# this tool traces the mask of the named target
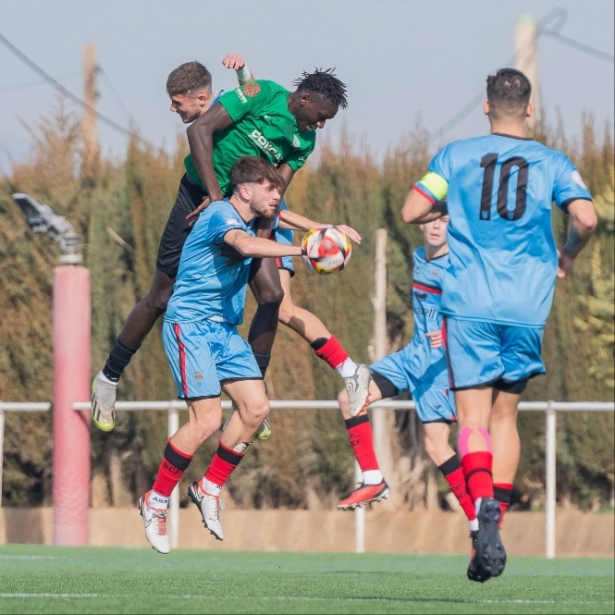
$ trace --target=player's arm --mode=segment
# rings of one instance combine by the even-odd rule
[[[266,239],[255,237],[240,229],[234,229],[229,231],[225,234],[223,239],[224,243],[232,247],[245,258],[263,258],[289,256],[300,256],[302,252],[301,246],[290,246]]]
[[[598,221],[597,213],[592,201],[585,199],[576,199],[567,204],[567,209],[571,218],[567,241],[558,251],[559,263],[557,275],[562,278],[571,273],[575,259],[583,248],[587,245],[596,228]]]
[[[325,228],[334,226],[345,233],[355,243],[360,244],[362,239],[359,233],[351,227],[346,225],[336,225],[320,223],[314,221],[287,209],[282,209],[279,215],[279,227],[287,229],[306,232],[316,227]]]
[[[422,224],[430,222],[439,218],[447,214],[446,201],[444,200],[448,192],[448,182],[440,175],[430,170],[423,178],[414,184],[406,198],[401,211],[403,221],[412,224]]]
[[[190,148],[198,174],[205,187],[211,201],[221,200],[224,196],[222,192],[214,170],[213,161],[213,134],[225,129],[234,122],[226,110],[220,103],[216,103],[189,126],[187,132]]]
[[[228,69],[235,69],[239,84],[242,85],[255,79],[254,75],[252,74],[245,61],[240,55],[230,53],[222,61],[223,66]]]

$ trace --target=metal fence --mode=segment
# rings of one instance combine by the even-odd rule
[[[615,402],[547,402],[520,402],[519,411],[536,411],[545,412],[546,418],[545,445],[545,504],[545,557],[555,558],[556,518],[556,412],[584,411],[603,411],[614,412]],[[170,401],[151,401],[117,402],[116,411],[166,411],[168,415],[168,433],[170,438],[179,428],[179,411],[187,408],[185,402],[174,400]],[[2,476],[5,416],[5,412],[32,412],[49,411],[52,405],[48,403],[24,403],[0,402],[0,499],[2,491]],[[339,410],[338,401],[320,400],[271,400],[271,409],[299,410],[314,409],[322,409]],[[177,487],[171,498],[169,520],[169,535],[171,546],[177,548],[179,535],[179,500]],[[364,552],[365,522],[365,509],[357,509],[355,513],[355,552],[360,553]],[[396,410],[414,410],[416,404],[412,401],[382,401],[371,404],[370,408],[380,408]],[[74,403],[73,410],[90,410],[90,402]],[[223,409],[230,410],[231,402],[226,400],[222,404]]]

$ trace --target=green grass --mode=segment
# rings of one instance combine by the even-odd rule
[[[503,576],[481,585],[467,581],[465,574],[467,558],[458,556],[413,555],[281,553],[177,551],[165,557],[150,550],[107,548],[61,548],[34,546],[9,545],[0,547],[0,613],[403,613],[614,613],[614,564],[612,560],[583,559],[547,560],[536,558],[511,558]]]

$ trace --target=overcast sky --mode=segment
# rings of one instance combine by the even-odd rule
[[[614,47],[614,0],[517,0],[513,2],[486,0],[312,0],[306,2],[273,0],[218,2],[202,0],[19,0],[0,0],[0,32],[27,56],[77,95],[83,97],[82,70],[84,45],[94,42],[101,69],[99,111],[127,127],[130,113],[144,137],[159,145],[171,143],[184,128],[176,115],[169,113],[165,85],[167,74],[182,62],[198,59],[212,70],[215,89],[230,88],[235,84],[234,72],[224,70],[220,63],[227,51],[241,53],[257,77],[271,79],[289,88],[303,70],[332,67],[348,86],[350,108],[337,116],[346,120],[350,133],[369,145],[379,158],[411,129],[419,112],[426,127],[435,132],[485,88],[486,75],[509,62],[513,55],[516,22],[526,13],[539,20],[559,6],[569,13],[560,33],[613,55]],[[600,123],[614,120],[614,65],[566,46],[545,35],[539,41],[540,86],[546,111],[552,118],[558,108],[571,135],[579,132],[581,113],[592,112]],[[22,161],[32,149],[32,141],[17,116],[30,123],[52,108],[57,95],[5,46],[0,45],[0,170],[8,171],[11,160]],[[478,104],[470,115],[442,137],[447,141],[486,132],[487,125]],[[127,139],[101,124],[98,132],[104,152],[121,156]],[[343,123],[337,118],[323,130],[335,140]]]

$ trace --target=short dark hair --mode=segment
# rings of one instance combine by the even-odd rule
[[[256,183],[263,184],[266,180],[279,189],[283,187],[285,183],[280,173],[276,167],[265,159],[255,156],[243,156],[237,160],[231,170],[230,177],[232,188],[236,189],[239,185],[247,183]]]
[[[182,64],[171,72],[167,78],[166,87],[169,96],[178,95],[186,95],[191,92],[203,89],[211,89],[212,79],[211,74],[205,66],[195,61]]]
[[[531,96],[531,85],[529,79],[521,71],[511,68],[502,68],[494,75],[489,75],[487,79],[487,97],[493,110],[496,115],[502,112],[509,115],[524,115]]]
[[[337,111],[338,108],[346,109],[348,104],[347,100],[346,85],[337,78],[333,72],[336,69],[332,68],[327,70],[317,69],[312,73],[303,72],[301,77],[295,80],[292,84],[297,87],[297,91],[305,91],[316,95],[333,105]]]

